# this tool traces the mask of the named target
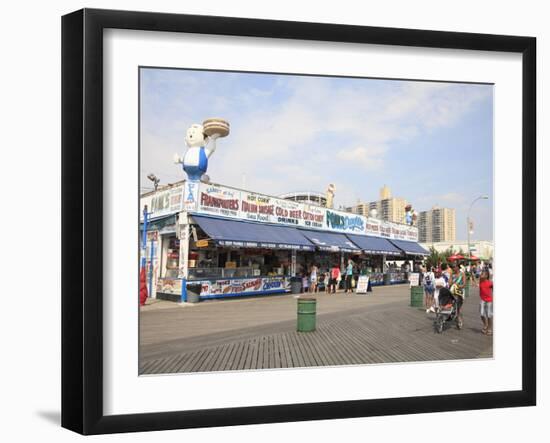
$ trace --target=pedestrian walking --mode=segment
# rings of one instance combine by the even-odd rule
[[[352,292],[353,292],[352,284],[353,274],[353,263],[351,259],[348,259],[348,263],[345,272],[345,293]]]
[[[485,270],[480,276],[479,288],[480,302],[480,313],[483,326],[482,333],[488,335],[493,335],[493,282],[489,278],[489,273]]]
[[[305,270],[302,276],[302,282],[303,292],[305,293],[309,292],[309,277],[306,271],[305,273]]]
[[[311,267],[310,274],[310,292],[314,293],[317,292],[318,288],[318,269],[317,267],[314,263]]]
[[[339,266],[336,264],[334,264],[330,272],[330,279],[329,292],[333,294],[337,293],[336,292],[337,286],[339,282],[341,279],[341,274]]]
[[[443,279],[444,279],[446,283],[445,287],[449,289],[450,285],[449,283],[451,278],[451,274],[448,267],[447,263],[442,263],[441,266],[441,275]]]
[[[464,300],[465,274],[463,270],[455,262],[450,282],[451,287],[450,291],[456,300],[457,310],[457,326],[460,330],[463,325],[462,307]]]
[[[434,295],[434,289],[435,291],[434,284],[435,276],[432,268],[427,270],[423,273],[423,277],[422,284],[424,288],[424,297],[426,312],[429,312],[434,303],[433,299]]]

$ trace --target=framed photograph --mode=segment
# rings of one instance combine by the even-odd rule
[[[84,9],[62,17],[62,426],[83,434],[95,434],[526,406],[536,405],[536,89],[536,38],[237,18]]]

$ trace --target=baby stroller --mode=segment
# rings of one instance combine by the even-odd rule
[[[460,323],[457,314],[457,301],[448,288],[442,288],[439,290],[438,305],[435,311],[436,315],[434,322],[434,328],[437,333],[442,333],[448,323],[454,320],[457,320],[457,326],[460,330]]]

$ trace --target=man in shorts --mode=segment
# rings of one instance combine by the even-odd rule
[[[480,302],[480,311],[481,319],[483,324],[482,333],[486,335],[492,335],[493,331],[493,283],[489,278],[489,274],[487,271],[483,271],[480,276],[479,291],[481,301]]]
[[[450,287],[452,295],[456,298],[457,316],[457,325],[458,329],[462,329],[463,324],[462,306],[464,302],[465,274],[464,272],[459,266],[456,262],[453,267],[453,272],[450,279]]]

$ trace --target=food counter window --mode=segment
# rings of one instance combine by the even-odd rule
[[[262,276],[279,276],[290,275],[290,251],[276,251],[268,249],[220,249],[217,253],[217,260],[213,259],[213,254],[206,253],[206,251],[200,251],[197,268],[189,268],[188,279],[211,279],[234,278],[246,278]],[[219,265],[215,267],[209,266],[200,266],[215,262]],[[206,259],[206,257],[211,257],[211,259]]]
[[[170,278],[174,278],[178,277],[179,267],[179,239],[175,236],[170,236],[163,239],[164,249],[164,257],[165,264],[164,268],[163,277]]]

